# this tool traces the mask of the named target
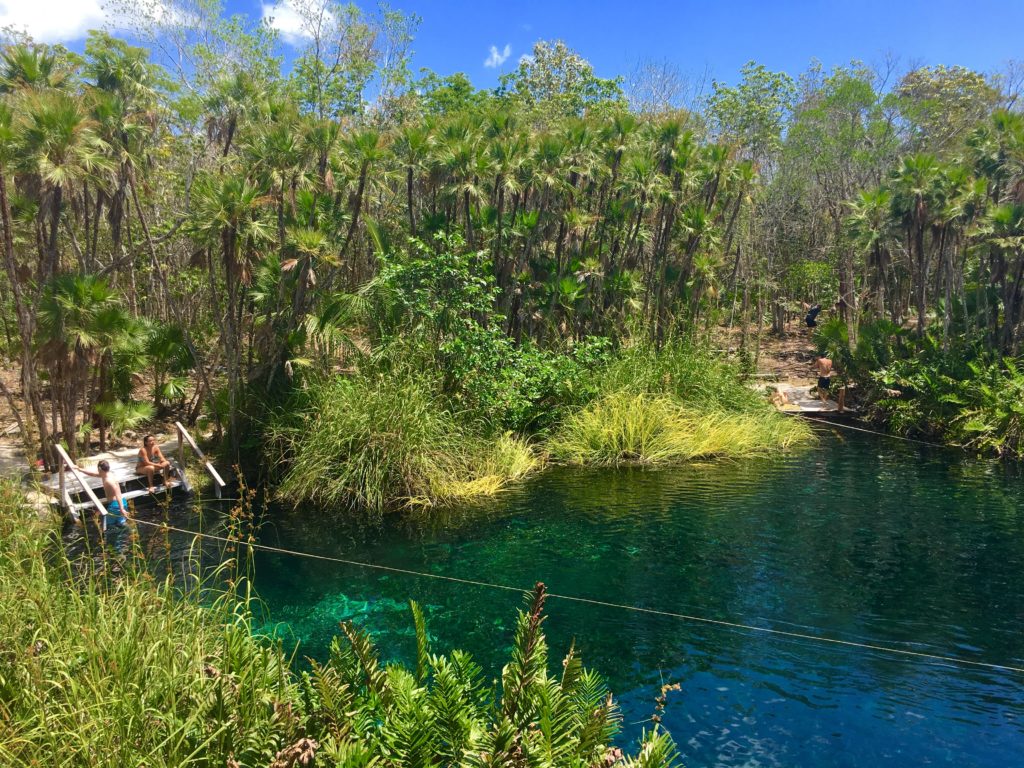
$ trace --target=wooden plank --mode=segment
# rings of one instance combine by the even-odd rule
[[[85,481],[84,477],[67,454],[62,446],[56,444],[55,449],[62,460],[81,485],[100,514],[105,530],[105,518],[108,513],[90,486]]]
[[[162,484],[154,487],[154,493],[152,494],[146,489],[137,489],[122,492],[122,497],[125,502],[150,496],[155,496],[168,493],[172,493],[176,488],[182,487],[181,481],[172,481],[166,484]],[[73,509],[82,509],[91,506],[91,500],[84,502],[71,502]]]
[[[221,477],[211,462],[207,459],[202,451],[191,436],[180,422],[175,422],[175,425],[179,432],[186,440],[199,459],[204,462],[205,468],[221,489],[227,485]]]

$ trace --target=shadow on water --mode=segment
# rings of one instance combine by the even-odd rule
[[[822,428],[821,444],[809,452],[740,463],[697,464],[670,470],[550,470],[484,507],[451,510],[424,520],[388,520],[382,526],[355,525],[327,512],[268,510],[261,542],[291,549],[522,588],[543,580],[553,592],[994,663],[1024,666],[1024,519],[1021,469],[957,454]],[[664,717],[690,765],[811,766],[1014,765],[1024,751],[1024,675],[942,663],[552,599],[547,629],[554,656],[575,639],[587,663],[606,676],[624,708],[625,738],[636,737],[652,711],[657,688],[663,680],[682,683]],[[438,649],[467,648],[496,677],[505,661],[519,597],[511,592],[261,552],[256,556],[256,585],[267,610],[263,629],[300,644],[300,654],[322,659],[340,620],[353,619],[372,631],[386,656],[411,660],[415,649],[407,599],[421,602]]]

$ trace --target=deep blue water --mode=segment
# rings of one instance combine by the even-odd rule
[[[893,441],[823,430],[819,445],[804,452],[739,463],[706,463],[668,470],[550,470],[483,507],[456,510],[430,522],[392,520],[380,528],[343,525],[327,513],[272,513],[261,535],[262,542],[323,554],[526,588],[541,580],[557,593],[1024,668],[1024,481],[1018,468]],[[1024,674],[945,663],[552,599],[546,626],[554,664],[574,638],[587,664],[605,674],[624,712],[623,743],[634,741],[650,717],[661,682],[680,682],[682,691],[671,695],[665,719],[689,766],[1012,766],[1024,764]],[[266,625],[300,644],[300,654],[323,657],[340,620],[353,619],[371,630],[386,657],[411,659],[415,650],[407,599],[423,604],[436,650],[466,648],[496,677],[506,657],[520,597],[511,592],[262,553],[256,558],[256,586],[266,605]]]

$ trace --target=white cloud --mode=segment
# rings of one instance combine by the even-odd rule
[[[490,45],[490,53],[488,57],[484,62],[484,66],[490,68],[496,68],[501,66],[508,59],[511,54],[511,50],[510,45],[506,44],[500,52],[496,45]]]
[[[53,43],[74,41],[83,38],[89,29],[103,28],[108,20],[108,15],[101,6],[100,0],[0,0],[0,26],[9,26],[26,33],[39,42]]]
[[[524,53],[519,57],[518,61],[519,65],[532,63],[536,59],[532,54]]]
[[[93,29],[120,30],[131,29],[133,20],[149,19],[157,23],[188,23],[195,17],[178,7],[170,0],[132,0],[132,5],[117,3],[114,8],[105,7],[106,0],[0,0],[0,27],[10,27],[26,33],[36,41],[47,43],[68,43],[83,39],[88,31]]]
[[[295,0],[281,0],[275,3],[269,3],[261,2],[262,21],[278,32],[282,40],[291,45],[299,45],[312,37],[308,27],[308,22],[304,15],[299,12]],[[320,11],[325,21],[332,19],[332,15],[321,7]]]

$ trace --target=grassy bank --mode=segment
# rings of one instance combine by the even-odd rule
[[[805,423],[776,414],[761,396],[743,384],[736,368],[705,350],[686,345],[677,345],[658,350],[643,346],[625,351],[602,372],[599,384],[601,395],[566,418],[547,443],[553,458],[579,465],[611,465],[627,463],[666,465],[701,458],[747,458],[806,443],[813,438]]]
[[[715,410],[695,410],[668,396],[621,392],[605,396],[568,418],[548,444],[553,457],[570,463],[582,465],[613,465],[627,463],[656,464],[672,464],[700,458],[745,458],[792,446],[806,439],[806,425],[799,421],[773,415]]]
[[[473,397],[484,385],[477,379],[446,386],[438,373],[431,378],[429,356],[416,373],[406,360],[382,370],[371,361],[356,375],[315,382],[270,420],[265,437],[281,468],[278,494],[283,501],[296,505],[307,502],[334,509],[379,511],[470,500],[490,496],[541,467],[548,458],[580,465],[603,465],[627,463],[668,464],[709,457],[744,458],[789,448],[812,439],[806,424],[776,414],[764,399],[743,383],[735,367],[696,347],[679,344],[658,350],[646,345],[590,357],[585,364],[567,354],[562,362],[549,352],[542,367],[532,352],[528,381],[545,378],[544,387],[525,386],[506,399]],[[515,374],[501,368],[489,375],[506,382]],[[514,433],[503,428],[510,421],[520,429]],[[531,414],[525,421],[512,418],[512,414]]]
[[[0,765],[178,768],[185,766],[252,768],[491,765],[581,765],[666,767],[678,763],[671,739],[658,729],[648,735],[636,758],[625,757],[610,745],[618,730],[617,709],[598,676],[584,669],[572,651],[552,677],[543,631],[544,589],[537,589],[516,624],[512,655],[497,685],[465,653],[433,654],[420,611],[413,605],[418,651],[415,669],[381,662],[369,636],[346,624],[326,663],[298,673],[278,643],[251,635],[249,611],[236,594],[225,595],[211,607],[124,564],[118,578],[72,567],[53,531],[40,530],[18,489],[0,484],[0,658]]]

